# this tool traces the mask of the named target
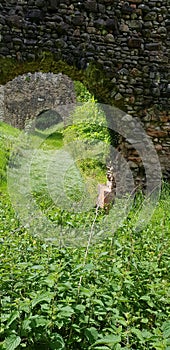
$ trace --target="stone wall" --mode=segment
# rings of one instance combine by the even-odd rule
[[[62,59],[70,64],[74,64],[79,68],[85,69],[91,61],[101,64],[105,73],[109,78],[112,84],[110,92],[113,103],[122,102],[128,112],[133,116],[139,116],[148,134],[152,138],[161,161],[165,173],[169,175],[170,163],[170,112],[170,39],[169,35],[170,29],[170,4],[168,0],[75,0],[1,0],[0,9],[0,57],[13,57],[19,61],[33,60],[37,57],[43,57],[44,52],[49,51],[53,53],[56,60]],[[140,162],[134,150],[127,148],[126,142],[122,141],[122,149],[126,155],[130,157],[135,166],[139,166]]]
[[[169,107],[170,87],[170,63],[169,59],[170,49],[169,31],[170,27],[170,5],[169,0],[131,0],[127,1],[119,0],[77,0],[73,1],[67,0],[37,0],[33,1],[19,0],[1,0],[0,9],[0,26],[1,32],[0,55],[13,57],[21,60],[33,59],[44,51],[52,51],[57,59],[61,58],[70,63],[76,63],[80,68],[85,68],[90,61],[100,62],[107,74],[112,78],[113,88],[111,92],[113,99],[121,99],[121,96],[125,97],[131,111],[135,113],[141,107],[156,104],[165,109]]]
[[[0,103],[0,110],[1,120],[2,120],[15,127],[22,129],[26,126],[27,122],[36,118],[42,113],[49,110],[57,112],[66,124],[65,118],[68,116],[76,101],[76,97],[73,83],[70,78],[62,74],[42,73],[37,72],[33,74],[29,73],[18,77],[6,84],[0,92],[3,99],[3,103]]]

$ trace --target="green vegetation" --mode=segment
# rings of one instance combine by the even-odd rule
[[[4,123],[0,122],[0,187],[6,183],[6,169],[9,157],[11,146],[12,148],[13,141],[19,134],[19,130],[12,127]]]
[[[79,167],[85,174],[89,178],[90,174],[93,178],[96,174],[99,182],[105,182],[106,174],[106,168],[105,164],[109,153],[109,146],[111,142],[111,137],[107,127],[106,118],[103,111],[99,107],[96,102],[94,98],[84,86],[82,83],[75,81],[75,89],[77,93],[78,97],[78,102],[84,102],[77,107],[72,116],[72,123],[65,129],[63,133],[64,139],[64,144],[70,147],[73,142],[73,154],[74,152],[74,142],[80,142],[81,146],[81,141],[86,144],[89,151],[89,156],[87,160],[87,151],[86,147],[79,153],[79,158],[81,154],[81,159],[78,160]],[[84,150],[85,156],[83,153]]]
[[[46,241],[35,235],[31,234],[26,225],[22,223],[12,207],[6,185],[6,169],[10,155],[11,147],[15,145],[14,150],[18,155],[16,169],[20,164],[20,153],[22,153],[17,137],[23,133],[3,123],[0,123],[0,190],[1,194],[0,207],[0,280],[1,308],[0,349],[5,350],[23,349],[32,350],[118,350],[122,349],[127,350],[170,350],[170,211],[170,187],[164,184],[161,198],[153,216],[146,228],[141,231],[135,230],[133,224],[135,215],[141,204],[142,196],[138,197],[121,227],[114,234],[106,230],[104,239],[87,247],[81,246],[78,236],[76,244],[71,247],[61,244],[59,248],[54,242]],[[57,207],[51,198],[47,194],[43,176],[40,171],[38,159],[42,167],[46,160],[46,151],[52,152],[59,151],[68,145],[68,141],[74,141],[77,137],[81,142],[88,134],[89,141],[93,143],[92,132],[98,133],[94,137],[109,144],[109,137],[106,128],[96,129],[94,124],[90,124],[90,131],[85,123],[81,123],[75,128],[71,126],[64,130],[51,127],[51,134],[46,138],[47,130],[37,130],[32,136],[32,144],[40,142],[39,152],[32,163],[33,173],[31,174],[33,187],[33,195],[37,203],[48,219],[60,226],[61,230],[71,232],[77,228],[83,233],[87,233],[89,239],[94,228],[100,232],[102,220],[107,217],[104,213],[93,208],[87,212],[70,212]],[[90,177],[97,181],[105,176],[105,169],[99,161],[90,158],[77,163],[86,178]],[[85,92],[87,105],[91,107],[90,96]],[[78,83],[76,87],[81,101],[81,87]],[[99,114],[101,125],[104,121],[103,114]],[[23,135],[23,143],[27,144],[27,139]],[[68,188],[69,197],[75,194],[70,192]],[[97,113],[95,105],[93,112]],[[76,173],[73,167],[72,174]],[[38,178],[39,187],[36,187]]]
[[[108,349],[145,349],[168,350],[170,345],[170,301],[169,266],[170,242],[169,238],[170,228],[170,217],[168,208],[170,204],[170,197],[168,190],[165,197],[163,196],[149,225],[143,232],[135,232],[131,226],[131,218],[133,211],[122,227],[109,239],[90,247],[87,258],[85,260],[85,248],[63,248],[58,249],[55,245],[46,243],[30,235],[25,228],[20,225],[6,194],[2,194],[0,207],[1,225],[0,230],[1,258],[0,273],[2,278],[1,285],[1,329],[0,338],[3,345],[2,349],[80,349]],[[63,216],[64,224],[66,225],[67,218]]]

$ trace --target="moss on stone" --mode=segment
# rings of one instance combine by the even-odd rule
[[[29,72],[33,73],[39,71],[44,73],[49,72],[58,73],[60,72],[69,76],[73,80],[78,80],[82,82],[92,94],[96,97],[98,101],[102,103],[115,104],[114,100],[111,96],[110,92],[113,88],[113,84],[110,78],[108,78],[102,68],[99,64],[93,63],[88,66],[86,70],[80,70],[73,66],[68,65],[66,62],[60,60],[58,61],[55,60],[53,55],[49,52],[43,52],[39,58],[33,61],[28,61],[20,62],[10,58],[0,58],[0,84],[4,85],[9,81],[15,78],[16,76],[24,74]],[[124,107],[122,102],[121,104],[121,109]]]
[[[28,72],[34,73],[35,72],[40,71],[44,73],[49,72],[57,73],[61,72],[75,79],[80,80],[81,74],[75,67],[71,67],[64,62],[60,61],[58,61],[58,62],[53,59],[52,55],[44,55],[43,57],[34,61],[31,61],[19,62],[9,58],[0,58],[0,64],[1,68],[0,73],[0,84],[5,84],[9,81],[15,78],[16,76],[24,74]]]

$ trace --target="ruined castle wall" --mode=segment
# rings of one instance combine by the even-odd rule
[[[113,101],[123,101],[129,114],[139,116],[148,134],[152,138],[164,169],[168,172],[170,167],[170,77],[170,0],[73,0],[28,0],[1,0],[0,9],[0,57],[13,57],[19,61],[31,60],[43,55],[43,52],[51,51],[57,60],[61,58],[70,64],[74,64],[79,68],[85,69],[90,62],[100,63],[106,75],[110,78],[112,85],[110,92]],[[136,165],[139,161],[133,151],[128,155]]]

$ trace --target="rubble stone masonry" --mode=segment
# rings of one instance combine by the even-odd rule
[[[61,59],[82,69],[86,68],[91,61],[101,64],[105,73],[113,83],[110,93],[113,103],[123,99],[127,112],[135,117],[139,117],[147,133],[152,139],[159,156],[165,177],[170,177],[170,35],[170,0],[164,0],[62,0],[1,0],[0,7],[0,56],[12,58],[22,61],[33,60],[44,52],[49,51],[53,53],[56,60]],[[122,140],[121,149],[134,167],[141,167],[141,161],[135,150],[130,148],[129,144]]]

